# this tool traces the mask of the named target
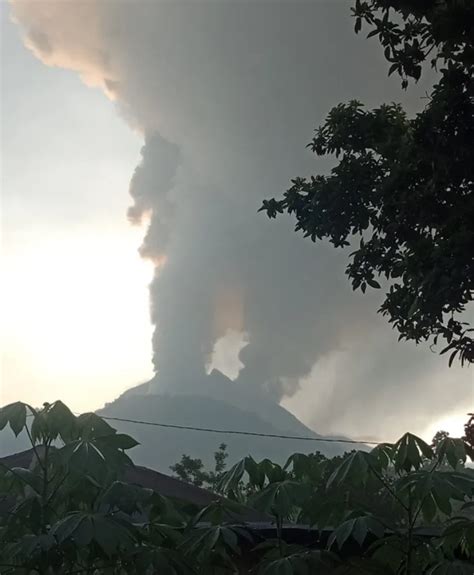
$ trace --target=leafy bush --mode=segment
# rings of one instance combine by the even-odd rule
[[[319,454],[293,454],[283,467],[266,459],[258,463],[249,456],[224,472],[224,457],[219,457],[219,480],[215,487],[222,495],[204,509],[190,509],[189,502],[172,501],[151,490],[124,482],[124,471],[134,464],[126,453],[138,443],[130,436],[118,433],[103,418],[91,413],[77,417],[59,400],[40,409],[19,402],[0,408],[0,431],[8,425],[16,436],[25,431],[33,447],[30,467],[11,467],[0,461],[0,573],[10,575],[25,574],[48,575],[71,573],[150,574],[155,573],[175,575],[247,573],[297,575],[311,573],[336,574],[340,573],[429,574],[474,573],[474,521],[470,513],[474,504],[474,475],[464,464],[472,456],[472,418],[466,427],[466,438],[454,439],[444,434],[431,446],[412,434],[405,434],[397,443],[380,445],[371,451],[354,451],[330,460]],[[264,540],[252,526],[238,523],[243,501],[274,523],[276,537]],[[284,540],[288,524],[301,524],[313,529],[309,546]]]

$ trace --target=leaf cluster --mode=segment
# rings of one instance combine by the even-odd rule
[[[379,310],[399,332],[400,338],[418,342],[445,340],[440,353],[449,353],[449,365],[458,357],[461,364],[474,362],[473,328],[462,318],[472,301],[474,292],[474,115],[474,5],[471,1],[357,0],[353,11],[358,32],[364,23],[372,28],[369,36],[378,36],[390,65],[389,73],[398,72],[406,88],[409,78],[419,80],[424,60],[432,53],[432,64],[439,67],[439,77],[422,111],[410,119],[399,104],[386,104],[369,111],[358,100],[334,106],[308,146],[317,156],[334,156],[337,162],[329,174],[295,179],[281,199],[265,200],[261,208],[271,219],[285,212],[295,216],[297,229],[313,241],[328,240],[337,248],[353,246],[346,272],[354,290],[380,289],[385,284],[385,298]]]

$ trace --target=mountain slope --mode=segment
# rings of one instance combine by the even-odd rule
[[[128,391],[98,412],[100,415],[168,424],[254,432],[322,438],[303,424],[285,409],[250,388],[238,386],[219,372],[215,371],[190,390],[177,390],[174,394],[168,389],[160,390],[159,383],[156,379]],[[231,462],[249,454],[258,459],[268,457],[281,462],[294,451],[307,452],[319,450],[329,455],[345,452],[347,445],[320,441],[291,440],[222,434],[156,427],[113,421],[114,427],[135,437],[142,444],[133,450],[134,461],[138,464],[165,471],[185,453],[193,457],[198,457],[207,463],[212,463],[213,453],[221,442],[228,446]]]

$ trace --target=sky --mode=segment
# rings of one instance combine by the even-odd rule
[[[474,400],[472,371],[453,368],[426,348],[401,343],[376,311],[380,296],[353,294],[344,277],[345,255],[323,244],[316,246],[294,234],[290,218],[271,223],[256,213],[262,199],[283,192],[292,177],[329,169],[329,163],[317,164],[304,148],[314,128],[333,104],[357,97],[371,106],[397,99],[415,113],[430,81],[405,95],[394,78],[387,80],[385,62],[377,46],[354,36],[346,2],[240,2],[136,2],[15,2],[2,5],[2,317],[2,361],[1,404],[21,398],[35,404],[60,397],[78,411],[95,408],[158,371],[159,390],[191,385],[211,363],[232,375],[240,385],[252,385],[279,402],[319,433],[342,433],[363,438],[390,439],[407,428],[429,436],[441,426],[457,434]],[[10,10],[20,24],[10,22]]]
[[[0,403],[4,404],[21,399],[34,405],[60,398],[80,411],[95,408],[125,389],[151,376],[151,335],[147,288],[152,275],[151,265],[137,256],[142,231],[129,225],[125,216],[128,205],[128,181],[139,156],[142,139],[117,116],[113,106],[100,91],[87,88],[73,72],[45,67],[23,44],[16,25],[9,21],[6,4],[2,3],[2,120],[1,143],[2,175],[1,188],[2,214],[2,360]]]

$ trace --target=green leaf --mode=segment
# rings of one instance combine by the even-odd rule
[[[264,566],[259,573],[261,575],[295,575],[291,562],[289,558],[283,558],[271,562]]]
[[[56,401],[52,405],[48,405],[43,411],[43,416],[44,424],[47,430],[48,438],[54,440],[59,436],[65,443],[76,438],[76,418],[66,405],[60,401]]]
[[[60,544],[69,541],[73,541],[78,547],[88,547],[93,540],[103,551],[107,556],[111,556],[120,549],[124,550],[130,549],[134,546],[135,540],[132,530],[132,524],[123,524],[111,517],[100,513],[93,513],[73,512],[65,518],[52,526],[51,532]]]
[[[325,457],[319,454],[309,454],[295,453],[289,457],[286,462],[283,469],[286,470],[291,466],[294,476],[298,479],[309,479],[316,481],[320,479],[328,461]]]
[[[259,468],[263,471],[269,482],[269,483],[280,482],[284,481],[287,477],[286,473],[282,467],[268,459],[264,459],[258,464]]]
[[[399,65],[397,61],[396,63],[394,63],[390,66],[388,74],[389,76],[393,74],[397,69],[398,69]]]
[[[26,426],[27,404],[20,402],[16,402],[0,408],[0,430],[4,428],[8,422],[13,432],[17,437]]]
[[[373,448],[370,453],[374,457],[377,462],[378,468],[382,470],[386,470],[391,464],[393,459],[394,452],[394,448],[393,444],[386,443],[382,443]]]
[[[421,509],[424,518],[426,522],[431,523],[437,514],[437,510],[438,506],[435,498],[431,492],[423,499]]]
[[[135,541],[131,524],[124,525],[115,519],[101,514],[95,514],[92,519],[94,528],[93,539],[102,549],[106,555],[111,556],[120,550],[124,551],[133,548]]]
[[[279,484],[275,483],[267,486],[266,488],[250,497],[249,504],[256,509],[268,513],[272,513]]]
[[[327,487],[338,486],[346,482],[355,485],[364,486],[372,475],[371,466],[377,463],[374,457],[367,453],[362,451],[354,451],[343,459],[342,463],[337,467],[329,478],[327,483]]]
[[[349,538],[353,539],[361,546],[363,545],[369,532],[378,538],[384,537],[384,527],[377,519],[371,516],[359,516],[345,521],[334,530],[328,540],[328,548],[332,547],[336,542],[340,550]]]
[[[467,458],[466,447],[465,442],[459,438],[445,437],[436,448],[436,454],[441,462],[445,459],[453,469],[456,469],[459,463],[465,463]]]
[[[53,535],[54,535],[59,543],[63,542],[69,538],[75,533],[79,526],[86,518],[82,513],[78,512],[72,512],[62,520],[53,525],[52,530]]]
[[[333,545],[336,542],[340,550],[351,535],[353,531],[355,519],[350,519],[352,520],[345,521],[332,532],[328,540],[328,548],[330,549]]]
[[[333,553],[323,550],[297,550],[291,553],[290,548],[284,545],[283,548],[286,556],[268,560],[262,562],[258,571],[259,575],[279,575],[282,573],[290,573],[293,575],[304,575],[333,573],[332,568],[339,563],[338,557]],[[278,542],[272,542],[277,553],[279,547]]]
[[[117,509],[126,513],[131,514],[140,511],[146,506],[151,504],[154,493],[151,489],[144,488],[119,481],[114,481],[105,491],[101,498],[101,504],[110,510]]]
[[[264,462],[258,463],[251,457],[249,456],[245,458],[245,469],[248,475],[250,484],[262,489],[265,483],[266,477],[265,470],[265,466]]]
[[[394,459],[395,469],[398,471],[403,470],[408,472],[414,469],[416,470],[420,468],[423,462],[423,457],[431,460],[434,455],[430,446],[420,438],[407,432],[394,444]]]
[[[238,544],[238,538],[234,530],[228,527],[222,527],[222,537],[225,543],[235,554],[240,555],[240,550]]]
[[[129,435],[117,433],[118,434],[108,435],[100,441],[106,441],[107,445],[110,447],[118,449],[127,450],[139,445],[139,442],[130,436]]]
[[[22,468],[15,467],[10,470],[11,477],[16,479],[20,482],[22,487],[28,486],[34,490],[38,495],[41,491],[42,487],[42,479],[38,474],[31,470]]]
[[[376,289],[380,289],[381,287],[381,285],[376,280],[372,279],[367,279],[367,284],[373,288]]]
[[[287,518],[295,508],[303,506],[305,501],[310,494],[310,487],[306,484],[294,481],[287,480],[279,482],[271,483],[263,490],[257,493],[250,498],[249,502],[255,509],[281,517]]]
[[[236,489],[244,474],[245,470],[246,463],[246,459],[242,459],[230,468],[228,472],[224,473],[218,483],[218,491],[225,493],[232,491]]]
[[[116,430],[101,417],[94,413],[85,413],[77,417],[77,423],[80,436],[84,439],[90,439],[108,436],[115,434]]]
[[[427,575],[472,575],[474,571],[472,563],[465,562],[456,560],[454,561],[445,560],[433,566],[427,571]]]

